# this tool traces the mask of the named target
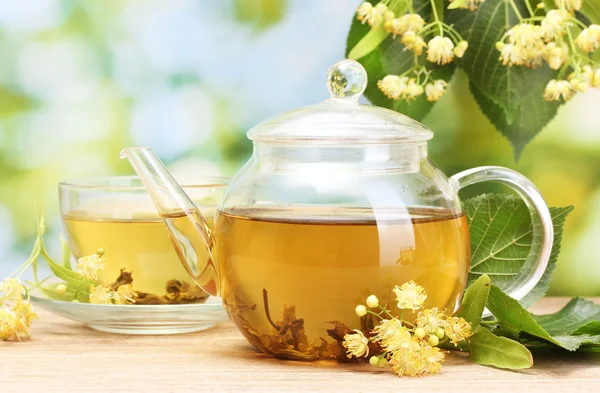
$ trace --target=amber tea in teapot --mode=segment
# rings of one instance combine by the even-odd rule
[[[467,278],[469,262],[469,236],[465,214],[455,215],[448,211],[431,209],[416,209],[408,211],[377,211],[377,219],[371,211],[348,208],[331,210],[303,208],[277,209],[263,209],[219,211],[217,221],[221,236],[217,238],[217,252],[221,262],[222,282],[221,294],[225,302],[236,308],[235,299],[257,307],[254,311],[245,313],[249,326],[242,320],[234,320],[249,338],[253,336],[248,326],[258,330],[267,330],[271,327],[264,309],[263,288],[267,291],[270,310],[273,318],[280,318],[285,306],[295,306],[296,316],[305,320],[304,332],[309,343],[328,338],[327,330],[332,326],[326,323],[334,316],[344,321],[360,322],[354,311],[355,304],[364,303],[364,298],[372,293],[377,295],[383,304],[393,304],[392,288],[399,283],[415,280],[425,287],[428,294],[426,305],[437,306],[453,311],[459,301]],[[258,337],[252,337],[254,345],[260,345]]]

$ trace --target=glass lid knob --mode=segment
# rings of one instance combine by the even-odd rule
[[[353,101],[358,101],[358,99],[365,89],[367,84],[367,75],[366,71],[362,65],[356,61],[347,59],[334,64],[329,70],[327,76],[327,86],[332,98],[345,99],[349,99]]]

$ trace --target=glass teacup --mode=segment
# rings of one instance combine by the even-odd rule
[[[98,280],[101,284],[108,285],[115,283],[123,271],[131,274],[133,288],[138,294],[135,304],[163,304],[196,303],[205,301],[208,295],[195,284],[180,261],[172,244],[168,231],[156,210],[148,194],[137,177],[108,177],[66,181],[59,184],[61,213],[68,243],[74,256],[78,259],[95,253],[101,248],[105,265],[98,275]],[[185,183],[184,188],[204,214],[210,218],[206,221],[211,227],[218,203],[227,184],[227,180],[223,178],[197,178]]]

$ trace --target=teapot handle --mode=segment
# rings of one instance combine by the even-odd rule
[[[510,284],[506,291],[514,299],[521,300],[535,287],[542,277],[547,267],[553,244],[554,234],[552,220],[549,210],[541,194],[531,181],[517,172],[507,168],[494,166],[484,166],[470,169],[456,174],[449,179],[458,189],[484,181],[497,181],[505,184],[515,190],[524,201],[530,212],[532,221],[532,248],[529,255],[538,255],[535,259],[528,257],[525,261],[523,269],[528,269],[529,273],[520,280]]]

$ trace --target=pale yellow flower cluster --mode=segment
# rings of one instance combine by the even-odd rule
[[[105,265],[105,261],[103,257],[104,252],[102,250],[98,250],[97,253],[87,256],[79,258],[77,262],[77,270],[79,275],[87,279],[96,281],[98,278],[98,274],[103,270]]]
[[[575,19],[573,12],[580,9],[582,5],[582,0],[555,0],[555,4],[559,9],[549,10],[538,26],[535,22],[540,18],[530,18],[511,28],[496,46],[500,53],[499,59],[503,65],[511,66],[515,65],[533,68],[539,67],[545,61],[549,68],[559,71],[559,79],[553,79],[547,83],[544,93],[544,98],[549,101],[569,100],[576,92],[583,92],[592,87],[600,87],[600,71],[585,64],[591,61],[577,52],[577,48],[584,52],[589,53],[597,50],[600,46],[600,26],[593,24],[581,31],[573,42],[570,37],[573,31],[569,29],[573,26],[581,23]],[[569,76],[567,80],[560,78],[568,68],[575,70]]]
[[[19,279],[15,278],[5,278],[0,285],[2,293],[0,297],[0,340],[11,341],[22,341],[29,338],[29,331],[33,320],[37,319],[37,316],[33,310],[29,301],[23,300],[23,292],[25,291]]]
[[[427,61],[440,65],[444,65],[453,61],[456,57],[462,58],[469,44],[463,40],[454,41],[449,37],[459,37],[458,33],[450,26],[439,20],[434,20],[429,24],[417,13],[408,13],[397,16],[389,9],[384,0],[376,5],[364,1],[357,10],[356,14],[358,20],[369,25],[373,29],[378,29],[382,27],[395,39],[401,35],[400,41],[406,49],[416,54],[413,67],[403,75],[388,75],[378,82],[378,86],[385,96],[393,100],[413,100],[425,93],[429,101],[437,101],[444,95],[447,84],[444,80],[430,80],[427,68],[420,64],[419,58],[427,48]],[[478,4],[483,1],[472,1],[473,4]],[[444,36],[444,31],[449,32],[449,36]],[[427,43],[425,37],[431,37]]]
[[[102,285],[90,285],[89,290],[90,294],[89,301],[92,304],[130,304],[135,303],[135,299],[136,293],[130,283],[125,285],[120,285],[115,292],[111,287]]]
[[[450,341],[455,345],[471,336],[471,325],[462,318],[449,317],[435,307],[428,309],[422,309],[424,301],[428,298],[424,288],[411,281],[393,289],[395,294],[398,308],[405,310],[419,311],[414,322],[410,323],[392,315],[390,311],[379,305],[379,301],[374,294],[367,298],[366,305],[360,305],[356,307],[356,314],[361,317],[369,313],[380,318],[380,322],[370,333],[368,338],[361,330],[355,330],[345,336],[343,344],[349,358],[356,357],[367,357],[369,353],[369,343],[372,342],[382,349],[382,354],[371,356],[369,363],[377,367],[384,367],[389,364],[396,373],[401,376],[416,376],[434,374],[440,371],[445,355],[437,346],[443,340]],[[378,308],[378,312],[371,311],[366,308]],[[389,317],[383,318],[382,314]]]

